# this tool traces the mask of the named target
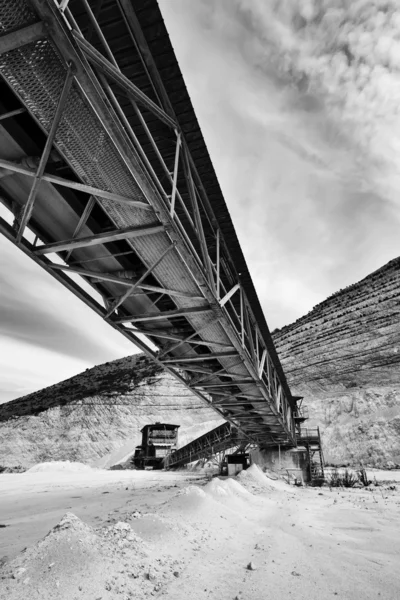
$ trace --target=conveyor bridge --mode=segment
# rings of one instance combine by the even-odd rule
[[[296,444],[294,418],[297,410],[281,366],[187,92],[156,0],[0,0],[0,199],[8,214],[0,220],[0,231],[23,252],[88,305],[112,327],[124,335],[239,430],[245,439],[263,446]],[[59,308],[68,320],[68,306]]]
[[[233,448],[247,447],[248,441],[241,433],[238,429],[227,422],[220,425],[166,456],[164,464],[166,469],[181,467],[192,462],[204,459],[209,459],[217,454]]]

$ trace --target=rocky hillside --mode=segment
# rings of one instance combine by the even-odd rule
[[[179,433],[180,446],[222,422],[216,413],[205,405],[176,380],[143,355],[136,355],[97,366],[58,384],[0,406],[0,465],[9,466],[22,465],[27,468],[38,462],[53,460],[74,460],[88,463],[95,466],[107,467],[125,458],[140,442],[140,430],[145,424],[157,421],[175,423],[181,426]]]
[[[325,457],[328,461],[357,463],[361,460],[368,464],[384,465],[390,462],[400,463],[400,258],[397,258],[359,282],[340,291],[315,307],[311,312],[294,323],[274,332],[273,337],[293,394],[304,396],[310,415],[309,426],[319,424],[323,433]]]
[[[400,463],[400,258],[394,260],[361,281],[331,296],[298,321],[272,334],[293,394],[304,396],[310,415],[309,426],[319,425],[323,434],[325,458],[330,462],[358,464],[360,460],[371,465],[384,466],[391,462]],[[217,415],[182,386],[143,355],[136,355],[96,367],[61,383],[0,406],[0,465],[11,466],[18,465],[29,466],[44,460],[77,460],[99,466],[109,466],[128,456],[140,441],[140,430],[143,425],[154,421],[175,422],[181,425],[180,438],[181,445],[221,423]]]

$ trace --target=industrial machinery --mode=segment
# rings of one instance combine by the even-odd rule
[[[164,465],[164,460],[166,456],[176,449],[179,425],[161,423],[157,423],[144,426],[141,431],[142,435],[142,441],[141,445],[136,447],[132,462],[135,468],[140,469],[161,469]]]

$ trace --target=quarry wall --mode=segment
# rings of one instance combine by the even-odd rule
[[[335,294],[314,308],[311,312],[294,323],[272,333],[275,344],[293,394],[305,397],[304,403],[309,407],[310,420],[306,426],[320,426],[325,457],[328,462],[339,464],[358,464],[362,461],[370,466],[382,466],[400,463],[400,258],[390,262],[361,281]]]

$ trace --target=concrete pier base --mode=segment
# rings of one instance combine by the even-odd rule
[[[293,481],[295,478],[303,483],[309,483],[309,473],[306,450],[281,448],[280,446],[263,449],[258,448],[250,451],[251,462],[257,464],[261,469],[265,468],[288,477]]]

